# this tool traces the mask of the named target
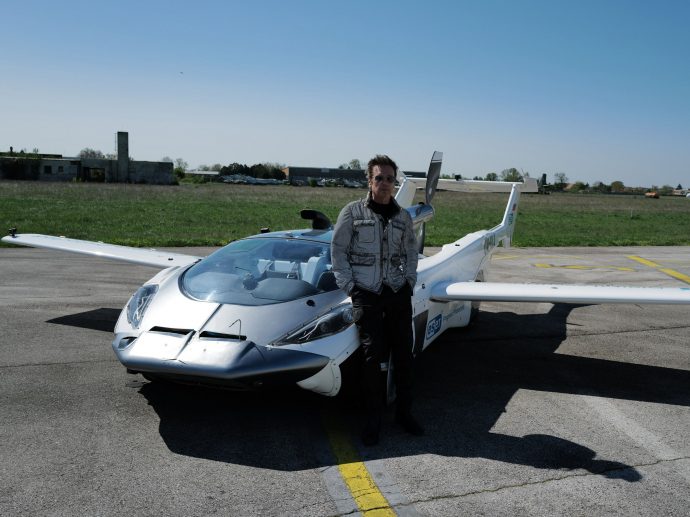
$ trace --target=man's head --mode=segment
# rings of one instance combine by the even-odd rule
[[[398,168],[396,163],[392,159],[386,155],[377,155],[368,162],[367,171],[369,187],[374,201],[385,204],[389,202],[394,190],[395,180]]]

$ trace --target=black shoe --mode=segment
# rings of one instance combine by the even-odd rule
[[[361,436],[362,442],[365,446],[373,446],[379,443],[380,428],[380,424],[381,420],[380,417],[372,417],[368,419]]]
[[[396,412],[395,420],[406,432],[415,436],[422,436],[425,434],[423,428],[412,415],[410,412]]]

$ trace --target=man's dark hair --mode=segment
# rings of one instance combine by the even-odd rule
[[[378,165],[378,166],[387,165],[392,167],[396,176],[398,171],[398,166],[389,156],[385,155],[377,155],[369,161],[367,167],[367,176],[370,181],[373,177],[373,168]]]

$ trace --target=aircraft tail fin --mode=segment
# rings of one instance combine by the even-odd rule
[[[521,189],[520,188],[520,184],[514,184],[512,187],[511,192],[504,214],[502,222],[492,231],[496,237],[496,242],[502,241],[505,248],[509,248],[511,243],[517,217],[518,213],[518,207]]]
[[[414,198],[416,187],[415,182],[409,177],[401,173],[402,181],[395,198],[399,205],[410,213],[417,237],[418,247],[419,254],[423,252],[425,241],[425,223],[433,217],[434,211],[431,202],[435,194],[440,176],[441,171],[443,152],[435,151],[432,156],[429,168],[426,176],[425,191],[425,203],[421,203],[416,205],[412,204]]]

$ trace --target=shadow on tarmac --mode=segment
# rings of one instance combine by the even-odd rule
[[[76,314],[63,316],[46,321],[50,323],[107,332],[113,332],[114,328],[122,309],[105,308],[101,308]]]
[[[690,406],[690,371],[563,355],[554,353],[566,336],[566,319],[576,305],[556,304],[547,314],[481,313],[478,321],[468,328],[447,331],[419,358],[416,414],[427,430],[427,435],[420,438],[409,437],[394,425],[389,411],[384,420],[381,445],[361,450],[366,459],[407,456],[426,453],[463,458],[477,457],[546,469],[581,469],[610,478],[638,481],[642,477],[634,467],[615,461],[596,459],[596,451],[569,440],[550,435],[532,434],[520,437],[491,432],[517,389],[579,394],[686,406]],[[170,450],[177,454],[263,468],[292,471],[330,466],[335,463],[330,454],[324,455],[315,444],[324,443],[324,420],[338,420],[357,445],[362,416],[352,396],[330,399],[291,386],[266,392],[234,392],[157,381],[145,384],[139,389],[160,418],[160,434]],[[102,308],[96,310],[52,319],[52,323],[111,332],[121,310]]]
[[[548,314],[524,315],[482,312],[478,323],[472,327],[447,332],[421,356],[415,413],[427,428],[427,435],[420,438],[409,437],[394,425],[390,413],[384,419],[381,445],[361,450],[365,459],[407,456],[426,453],[463,458],[477,457],[546,469],[581,469],[610,478],[638,481],[643,477],[631,466],[612,460],[596,459],[596,451],[557,436],[534,434],[519,437],[495,433],[491,430],[518,389],[580,394],[689,406],[690,398],[687,389],[690,379],[689,371],[554,354],[566,334],[566,318],[575,306],[558,304]],[[332,466],[335,460],[319,453],[315,444],[324,442],[323,420],[334,417],[342,423],[357,445],[362,416],[352,399],[332,400],[293,387],[269,392],[239,393],[154,382],[146,384],[139,390],[160,417],[160,433],[170,450],[178,454],[269,469],[298,470]]]

